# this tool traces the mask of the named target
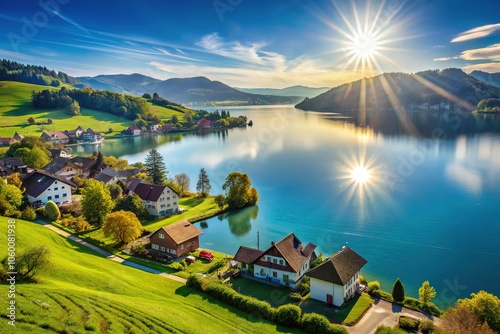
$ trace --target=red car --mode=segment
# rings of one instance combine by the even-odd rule
[[[202,259],[209,260],[207,261],[212,261],[214,257],[213,254],[207,251],[200,251],[199,257]]]

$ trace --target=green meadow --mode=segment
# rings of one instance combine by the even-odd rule
[[[51,264],[40,278],[40,282],[28,284],[18,283],[16,287],[16,327],[9,326],[7,317],[8,287],[5,283],[0,286],[1,299],[0,318],[0,333],[169,333],[267,333],[290,332],[289,328],[282,328],[230,307],[208,296],[186,287],[182,284],[157,275],[144,272],[113,262],[78,244],[68,240],[41,226],[34,223],[16,220],[17,253],[32,245],[45,245],[51,250]],[[7,245],[7,218],[0,216],[0,244]],[[6,247],[2,247],[2,258],[6,253]]]
[[[61,131],[73,129],[80,125],[85,128],[89,127],[97,131],[106,132],[111,128],[114,134],[118,133],[134,123],[131,120],[111,114],[86,108],[81,108],[81,115],[75,116],[67,115],[63,109],[50,109],[44,110],[36,109],[32,106],[31,99],[32,90],[36,92],[47,89],[52,90],[59,90],[60,88],[8,81],[0,81],[0,115],[1,119],[0,128],[0,137],[12,137],[16,131],[20,134],[40,136],[43,131]],[[177,115],[180,119],[184,113],[166,107],[158,106],[148,102],[150,109],[164,120],[170,119],[173,115]],[[35,125],[29,125],[27,121],[29,117],[33,117],[38,122],[43,122],[50,118],[53,120],[53,124]],[[179,108],[184,111],[191,110],[186,108]]]

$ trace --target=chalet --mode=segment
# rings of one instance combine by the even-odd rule
[[[60,149],[48,149],[51,154],[51,158],[52,160],[56,159],[60,157],[67,158],[71,158],[72,156],[72,155],[68,153],[64,150]]]
[[[66,130],[64,131],[67,136],[71,139],[75,141],[81,138],[81,137],[85,131],[83,127],[79,126],[76,129],[72,130]]]
[[[173,257],[179,257],[183,255],[196,250],[199,246],[199,236],[204,233],[188,221],[182,221],[161,228],[150,235],[149,239],[150,241],[150,253],[156,257],[164,257],[168,256]]]
[[[148,124],[146,127],[149,132],[158,132],[160,128],[158,124]]]
[[[141,171],[140,170],[139,168],[131,168],[133,169],[128,169],[120,171],[118,171],[118,179],[124,183],[126,183],[130,180]]]
[[[241,246],[234,257],[234,260],[238,262],[241,270],[250,274],[257,278],[263,279],[286,286],[295,287],[300,281],[305,273],[309,268],[310,264],[316,257],[315,251],[316,245],[309,243],[304,247],[299,239],[292,233],[276,243],[272,243],[271,247],[264,251],[247,247]]]
[[[129,126],[127,130],[131,135],[136,136],[141,135],[141,129],[138,127],[134,125],[130,125],[132,126]]]
[[[115,183],[119,180],[119,176],[117,171],[115,169],[111,168],[108,167],[100,171],[94,178],[94,179],[102,182],[106,184],[110,184]]]
[[[169,214],[177,213],[178,209],[178,194],[168,186],[158,185],[143,183],[138,183],[132,191],[140,197],[145,205],[148,209],[149,213],[154,216],[161,216]]]
[[[13,173],[25,174],[28,173],[30,168],[19,158],[17,157],[13,157],[15,158],[6,158],[0,159],[0,164],[5,174],[9,175]]]
[[[102,168],[102,163],[91,158],[87,157],[82,157],[79,156],[71,158],[60,157],[55,159],[47,165],[43,167],[43,170],[48,173],[63,177],[69,180],[73,177],[82,174],[86,178],[93,175],[98,173]]]
[[[137,185],[141,183],[145,183],[146,182],[142,179],[138,178],[135,178],[131,180],[126,184],[125,193],[125,194],[129,195],[133,194],[135,189]]]
[[[76,185],[62,177],[49,174],[41,170],[36,170],[31,173],[26,175],[22,180],[22,186],[26,189],[25,194],[28,200],[31,205],[36,205],[39,203],[44,205],[47,201],[51,200],[58,204],[71,201],[72,191],[72,187],[76,189]]]
[[[48,132],[48,131],[42,133],[41,138],[46,141],[51,142],[54,144],[66,144],[69,142],[69,138],[65,133],[61,132]]]
[[[81,139],[86,142],[94,142],[102,140],[102,136],[100,132],[95,131],[90,128],[89,128],[84,132],[82,134]]]
[[[349,247],[346,247],[333,255],[323,263],[310,270],[305,274],[310,277],[310,298],[324,302],[330,305],[339,306],[354,296],[359,286],[359,281],[360,269],[368,262]]]
[[[208,120],[204,118],[203,118],[201,119],[200,119],[197,123],[199,127],[204,128],[210,128],[212,123]]]
[[[20,141],[25,138],[25,135],[21,135],[17,133],[19,132],[15,132],[14,136],[12,138],[17,141]]]

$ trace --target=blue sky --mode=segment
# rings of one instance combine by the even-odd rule
[[[379,0],[365,1],[335,0],[331,1],[311,0],[263,1],[259,0],[153,1],[40,0],[3,2],[0,12],[0,57],[63,71],[74,76],[92,76],[100,74],[139,73],[161,79],[180,77],[204,76],[238,87],[283,87],[300,84],[317,87],[332,86],[387,71],[414,72],[421,70],[459,67],[469,72],[476,69],[500,73],[500,1],[471,1]],[[356,43],[369,43],[369,51],[360,52]]]

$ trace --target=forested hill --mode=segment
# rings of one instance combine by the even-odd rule
[[[45,67],[33,65],[27,65],[4,59],[0,59],[0,81],[14,81],[49,86],[58,87],[64,84],[68,84],[78,88],[82,88],[86,86],[85,84],[61,71],[57,72],[53,70],[48,69]]]
[[[303,110],[330,112],[356,112],[363,109],[368,110],[391,110],[432,109],[433,105],[438,109],[442,102],[452,110],[458,108],[469,111],[474,110],[478,102],[483,99],[500,97],[500,89],[468,75],[459,69],[438,70],[419,72],[414,74],[396,73],[385,73],[372,78],[360,80],[336,87],[318,96],[299,103],[296,107]],[[466,104],[460,103],[464,101],[468,102]]]

